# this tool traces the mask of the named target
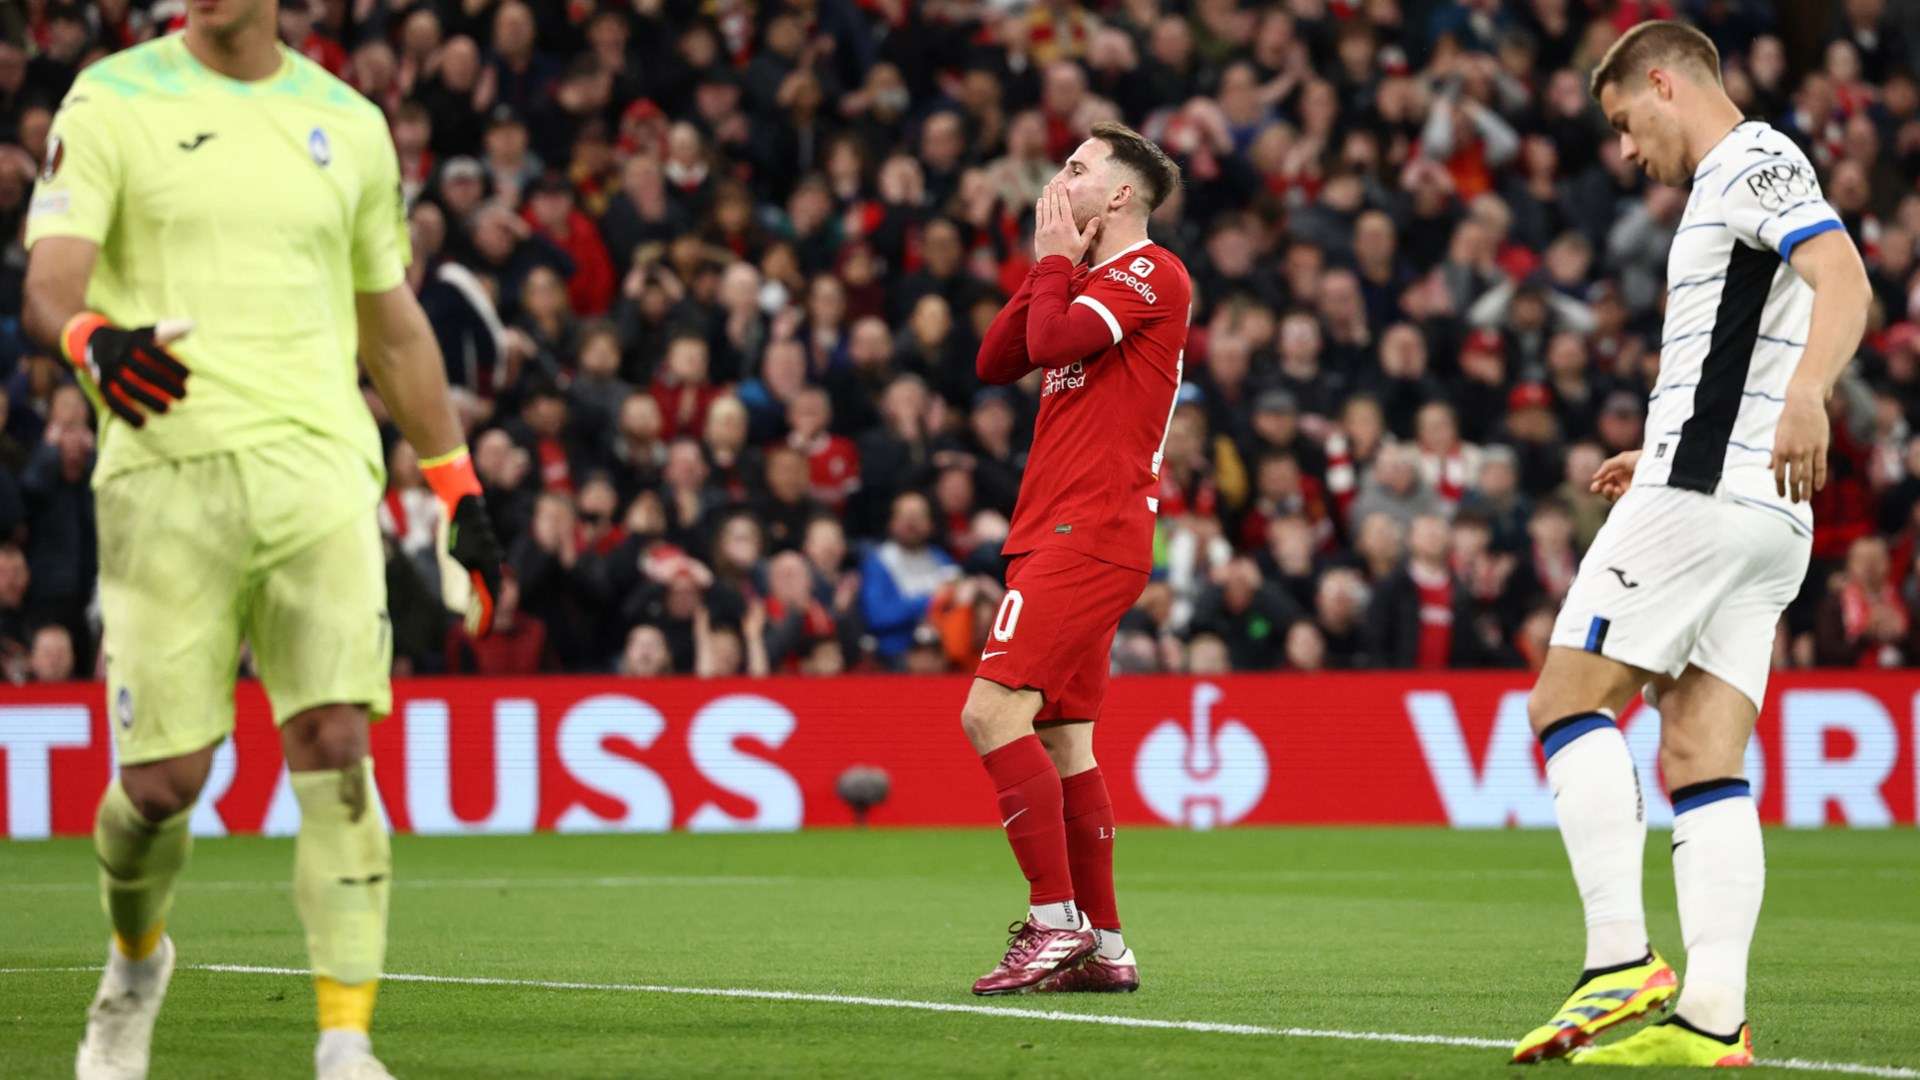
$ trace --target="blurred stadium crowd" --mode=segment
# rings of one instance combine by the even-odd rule
[[[1585,90],[1585,72],[1619,33],[1642,18],[1685,17],[1717,41],[1735,101],[1804,144],[1869,267],[1877,301],[1861,357],[1833,402],[1832,480],[1816,501],[1815,567],[1778,635],[1777,665],[1883,666],[1920,662],[1920,187],[1920,4],[1741,0],[1036,0],[280,0],[283,39],[381,104],[390,119],[411,209],[414,285],[432,319],[513,572],[497,636],[473,642],[440,611],[431,551],[436,503],[388,424],[390,487],[382,508],[398,672],[969,672],[1001,594],[999,548],[1018,490],[1038,387],[981,388],[972,365],[980,334],[1029,267],[1032,201],[1095,119],[1124,119],[1169,149],[1188,181],[1154,217],[1154,237],[1183,255],[1197,286],[1185,383],[1167,440],[1154,583],[1119,628],[1113,659],[1119,672],[1538,665],[1557,604],[1608,508],[1585,485],[1604,456],[1637,446],[1658,360],[1666,252],[1687,193],[1653,186],[1625,163]],[[10,680],[86,677],[95,669],[90,417],[59,362],[20,335],[21,227],[55,106],[80,65],[178,24],[180,3],[27,1],[0,9],[0,567],[0,664]]]

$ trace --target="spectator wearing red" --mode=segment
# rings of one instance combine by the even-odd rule
[[[831,433],[832,415],[831,399],[825,391],[816,387],[807,387],[794,396],[787,409],[788,436],[785,444],[807,457],[810,495],[813,499],[836,514],[842,512],[853,494],[861,487],[860,454],[851,439]]]
[[[1423,515],[1414,519],[1408,533],[1408,557],[1399,569],[1388,575],[1375,590],[1368,613],[1369,652],[1381,666],[1406,669],[1435,670],[1479,666],[1481,657],[1473,627],[1472,596],[1457,582],[1449,565],[1450,532],[1445,519],[1436,515]]]
[[[685,436],[698,436],[704,430],[708,408],[724,391],[708,382],[708,345],[704,337],[692,332],[681,332],[669,341],[664,363],[651,391],[659,406],[662,418],[662,437],[669,441]]]
[[[315,4],[295,0],[279,5],[280,37],[296,51],[337,77],[345,77],[349,55],[340,42],[318,30],[315,25]]]
[[[517,441],[531,453],[541,490],[569,493],[573,491],[572,465],[564,440],[568,414],[566,399],[553,383],[541,380],[531,388],[521,410],[519,429],[515,433]]]
[[[1920,653],[1915,652],[1910,615],[1891,579],[1888,547],[1882,538],[1871,536],[1855,540],[1849,549],[1845,568],[1821,605],[1816,628],[1816,654],[1818,662],[1828,665],[1873,668],[1896,668],[1908,666]]]
[[[789,673],[800,672],[802,659],[817,642],[834,639],[837,627],[832,612],[813,594],[811,570],[805,555],[790,550],[774,555],[768,562],[768,595],[766,599],[766,646],[769,663],[774,670]]]
[[[573,272],[567,283],[569,302],[576,315],[593,316],[605,314],[611,306],[616,284],[612,263],[598,230],[591,220],[575,206],[575,191],[565,178],[549,172],[532,186],[522,217],[535,232],[566,253],[573,265]]]

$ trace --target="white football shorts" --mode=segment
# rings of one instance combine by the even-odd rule
[[[1635,485],[1617,503],[1583,559],[1555,625],[1550,644],[1594,652],[1640,669],[1676,677],[1692,664],[1736,687],[1759,707],[1763,702],[1779,616],[1799,591],[1810,560],[1811,537],[1802,523],[1782,508],[1742,496],[1708,495],[1678,488]]]

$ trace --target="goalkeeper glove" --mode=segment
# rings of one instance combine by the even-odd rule
[[[189,370],[164,348],[191,329],[191,322],[170,319],[159,324],[129,330],[113,326],[102,315],[84,310],[70,319],[60,335],[60,346],[68,361],[92,380],[102,404],[135,428],[143,427],[149,414],[162,414],[185,395]]]
[[[477,638],[486,636],[491,630],[503,576],[503,556],[486,511],[481,487],[467,448],[463,445],[450,453],[421,461],[422,474],[439,499],[443,510],[438,555],[442,573],[442,600],[449,609],[463,616],[468,633]]]

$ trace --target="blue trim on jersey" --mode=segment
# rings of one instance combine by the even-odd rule
[[[1595,712],[1557,722],[1542,733],[1541,738],[1544,757],[1550,759],[1563,748],[1581,737],[1594,731],[1616,727],[1614,720],[1605,713]]]
[[[1722,197],[1724,197],[1741,178],[1758,168],[1769,165],[1786,158],[1787,154],[1773,154],[1752,163],[1738,173],[1731,179],[1723,190]]]
[[[1716,164],[1716,165],[1702,172],[1695,175],[1692,182],[1697,183],[1719,169],[1722,165]]]
[[[1787,400],[1784,397],[1776,396],[1763,391],[1743,391],[1743,396],[1762,398],[1775,403],[1783,403]]]
[[[1741,778],[1686,786],[1678,790],[1672,806],[1675,816],[1700,809],[1716,802],[1734,798],[1751,798],[1751,788],[1749,783]]]
[[[1757,340],[1776,344],[1780,344],[1795,347],[1804,347],[1807,342],[1801,341],[1794,341],[1790,339],[1773,337],[1762,334],[1756,334]]]
[[[1727,277],[1724,273],[1695,279],[1684,280],[1669,287],[1668,291],[1669,295],[1682,289],[1723,280]]]
[[[1844,226],[1839,220],[1830,218],[1798,228],[1781,239],[1779,249],[1782,260],[1790,260],[1793,248],[1808,239],[1821,233],[1836,230],[1844,230]]]
[[[1729,446],[1742,450],[1751,452],[1771,454],[1773,448],[1752,446],[1729,438],[1728,442]]]
[[[1811,538],[1812,534],[1801,522],[1799,518],[1781,507],[1741,496],[1729,494],[1728,498],[1738,503],[1760,509],[1771,511],[1781,516],[1787,520],[1798,535]]]
[[[1659,346],[1663,349],[1678,342],[1694,338],[1709,336],[1714,332],[1712,328],[1680,334],[1662,341]]]
[[[1685,226],[1676,230],[1676,234],[1698,228],[1713,227],[1726,227],[1727,223],[1723,221],[1714,221]]]

